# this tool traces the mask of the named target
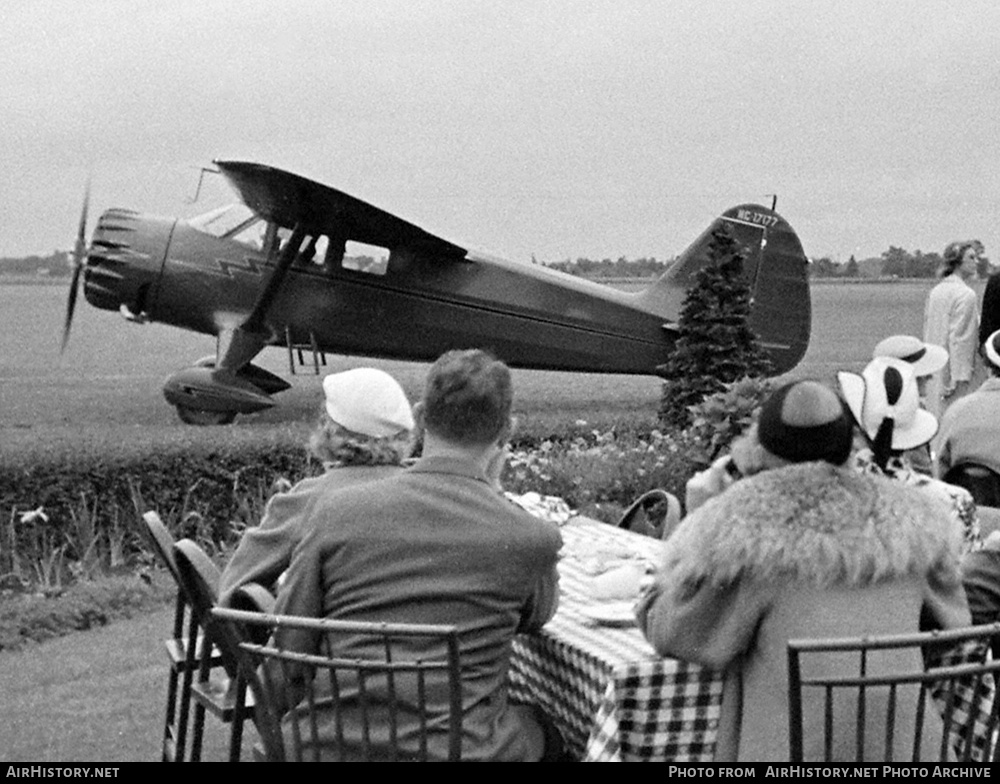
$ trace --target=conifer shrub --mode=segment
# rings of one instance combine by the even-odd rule
[[[725,223],[721,223],[713,232],[709,246],[710,262],[696,273],[694,285],[689,289],[683,303],[678,325],[679,332],[671,358],[657,370],[664,378],[659,414],[661,423],[681,430],[692,422],[691,409],[713,394],[724,391],[726,385],[745,377],[759,377],[767,374],[773,367],[748,324],[750,308],[750,291],[743,274],[743,254]]]

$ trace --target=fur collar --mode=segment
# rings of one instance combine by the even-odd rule
[[[949,584],[956,579],[962,535],[959,526],[951,524],[947,506],[931,495],[878,476],[860,474],[849,469],[815,461],[767,471],[741,481],[688,516],[668,541],[666,567],[680,579],[726,585],[744,577],[761,581],[792,580],[822,586],[839,585],[860,586],[908,575],[924,575],[934,572]]]

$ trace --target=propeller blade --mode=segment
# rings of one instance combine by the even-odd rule
[[[73,252],[73,271],[67,304],[67,308],[62,337],[60,353],[64,352],[68,341],[77,298],[80,276],[85,266],[86,256],[86,228],[90,194],[90,180],[88,179],[85,191],[80,220],[75,244]]]
[[[74,261],[77,266],[83,263],[86,246],[86,228],[91,186],[89,177],[85,187],[84,198],[74,252]]]
[[[60,352],[63,353],[68,342],[72,320],[74,313],[78,289],[78,283],[82,269],[82,265],[74,267],[68,299]]]

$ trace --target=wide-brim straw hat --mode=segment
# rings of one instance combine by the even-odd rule
[[[910,335],[895,335],[886,338],[878,343],[873,351],[873,358],[888,357],[900,359],[912,365],[915,377],[920,377],[932,375],[942,369],[947,362],[949,356],[946,349],[935,344],[926,343],[918,338]]]
[[[920,407],[916,378],[911,364],[903,360],[887,357],[877,357],[870,362],[860,374],[842,371],[837,376],[842,395],[855,420],[870,439],[875,438],[886,419],[893,419],[891,450],[902,451],[915,448],[929,442],[937,432],[938,422],[934,415]]]

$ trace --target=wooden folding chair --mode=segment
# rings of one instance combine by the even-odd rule
[[[206,711],[225,723],[231,723],[229,759],[236,762],[240,759],[244,720],[252,714],[252,700],[246,700],[246,685],[237,675],[237,640],[229,636],[227,628],[214,622],[212,612],[217,602],[220,571],[200,546],[187,538],[174,543],[173,553],[182,590],[190,607],[193,621],[206,641],[200,646],[200,653],[193,647],[187,647],[184,681],[195,703],[190,756],[190,761],[200,761]],[[213,666],[217,660],[222,668]]]
[[[355,622],[273,615],[219,608],[212,615],[229,626],[231,638],[239,638],[241,677],[249,683],[256,699],[256,722],[267,760],[415,760],[446,759],[453,762],[461,759],[462,697],[458,634],[455,626]],[[289,635],[316,640],[316,651],[308,653],[285,646]]]
[[[930,755],[937,761],[995,761],[997,754],[997,733],[1000,728],[1000,703],[997,699],[996,685],[1000,664],[989,656],[989,642],[1000,630],[1000,623],[957,630],[874,637],[835,639],[790,640],[787,647],[790,758],[794,762],[804,761],[805,748],[822,749],[823,761],[867,761],[876,756],[883,761],[922,761]],[[899,669],[893,661],[924,661],[924,667]],[[941,723],[928,719],[932,714],[940,715]],[[812,736],[806,737],[808,725]]]
[[[169,661],[168,690],[162,751],[162,761],[184,761],[191,700],[191,676],[201,657],[200,645],[204,642],[200,635],[197,621],[189,609],[186,596],[180,585],[180,577],[173,552],[174,540],[158,514],[151,510],[145,510],[140,500],[136,500],[136,507],[140,514],[141,530],[147,545],[160,562],[165,566],[177,584],[177,592],[172,636],[165,641]],[[222,660],[215,651],[209,662],[210,666],[218,666]],[[196,640],[189,659],[188,640]],[[189,628],[185,635],[185,624]]]

